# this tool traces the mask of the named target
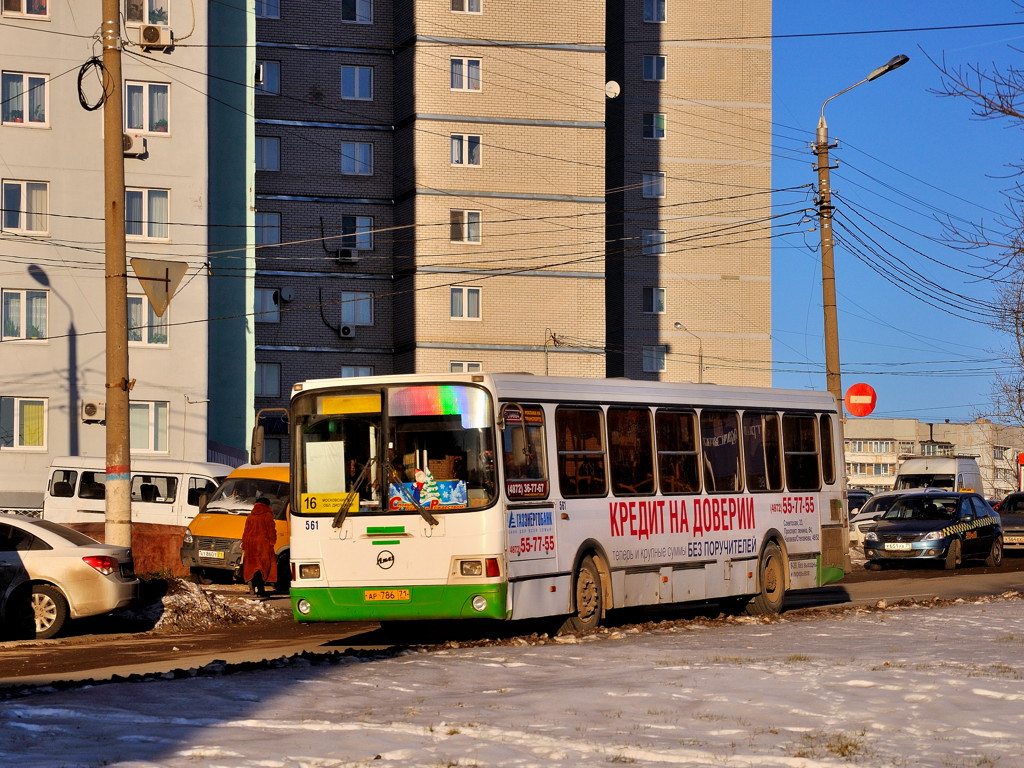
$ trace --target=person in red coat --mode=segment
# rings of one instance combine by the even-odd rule
[[[257,595],[263,597],[267,596],[266,583],[275,584],[277,580],[277,565],[275,551],[277,532],[272,509],[266,497],[260,497],[256,501],[245,522],[242,539],[243,561],[243,578],[255,591]]]

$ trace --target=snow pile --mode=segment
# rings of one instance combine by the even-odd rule
[[[208,593],[194,583],[180,579],[169,579],[167,592],[158,603],[152,603],[143,610],[153,618],[155,632],[173,632],[205,629],[215,625],[238,624],[268,617],[274,612],[267,604],[252,599],[238,598],[224,599],[217,595]]]

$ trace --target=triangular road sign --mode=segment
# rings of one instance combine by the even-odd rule
[[[158,316],[162,316],[185,274],[187,270],[187,263],[171,261],[140,258],[131,258],[130,262],[152,306],[154,313]]]

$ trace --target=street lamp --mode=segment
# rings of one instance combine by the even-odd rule
[[[674,329],[684,331],[698,340],[698,383],[703,383],[703,372],[704,368],[703,357],[703,343],[701,338],[688,329],[680,322],[674,322]]]
[[[872,71],[868,76],[828,98],[822,104],[813,151],[817,158],[818,198],[817,202],[821,248],[826,375],[827,389],[835,396],[841,415],[843,412],[843,396],[841,380],[835,281],[834,246],[832,224],[833,209],[831,199],[828,130],[824,114],[825,106],[832,100],[859,85],[874,80],[906,63],[910,57],[901,54],[892,58],[885,64]]]

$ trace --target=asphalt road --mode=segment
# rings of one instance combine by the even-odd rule
[[[445,633],[464,632],[471,624],[428,626],[419,623],[402,625],[400,636],[385,637],[374,623],[341,623],[299,624],[293,620],[287,596],[278,596],[268,600],[269,614],[244,623],[169,634],[109,616],[76,622],[71,636],[44,641],[11,641],[0,643],[0,688],[105,680],[132,675],[172,674],[176,670],[198,669],[219,661],[228,664],[260,663],[303,653],[324,653],[380,649],[395,644],[426,644],[447,640]],[[832,608],[855,604],[874,605],[881,601],[952,599],[998,594],[1013,590],[1024,593],[1024,557],[1008,557],[1002,568],[966,567],[950,573],[933,566],[873,572],[856,565],[840,584],[789,593],[784,611]],[[671,612],[649,609],[614,613],[610,620],[619,624],[658,619],[716,615],[714,606],[701,606]],[[210,587],[226,600],[248,600],[243,587]],[[504,624],[488,628],[506,636],[522,631],[522,624]]]

